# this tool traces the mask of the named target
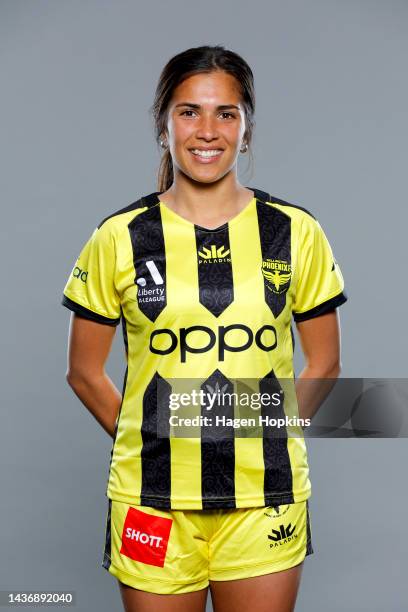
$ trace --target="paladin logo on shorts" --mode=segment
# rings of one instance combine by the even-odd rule
[[[297,538],[297,534],[294,534],[296,528],[295,524],[292,529],[290,522],[286,527],[282,524],[280,525],[279,530],[275,529],[272,529],[272,535],[267,536],[269,539],[274,541],[274,543],[270,543],[270,548],[282,545],[287,543],[293,539]]]
[[[230,254],[230,249],[225,250],[225,246],[218,247],[213,243],[210,248],[203,246],[201,252],[199,249],[198,254],[199,258],[198,260],[199,264],[218,263],[230,262],[232,258],[228,257]]]
[[[130,507],[127,513],[122,534],[122,542],[120,553],[136,561],[160,567],[164,566],[165,559],[171,527],[173,521],[170,519],[152,515]]]
[[[287,291],[291,278],[291,264],[285,261],[273,259],[265,259],[262,263],[262,272],[267,282],[267,287],[274,293],[281,294]]]

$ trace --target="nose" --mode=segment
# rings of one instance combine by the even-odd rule
[[[218,130],[217,132],[216,118],[211,115],[203,114],[200,119],[199,123],[197,127],[197,131],[196,136],[207,141],[211,141],[219,137]]]

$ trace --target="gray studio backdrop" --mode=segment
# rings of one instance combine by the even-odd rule
[[[241,181],[310,209],[323,225],[345,277],[349,301],[341,309],[343,377],[406,377],[406,227],[406,148],[408,93],[406,74],[408,4],[402,1],[256,0],[250,2],[139,2],[127,0],[0,0],[2,268],[2,420],[1,424],[0,589],[75,590],[79,612],[121,610],[116,580],[100,567],[107,505],[105,494],[111,440],[64,383],[69,312],[60,305],[62,290],[77,254],[101,218],[156,189],[155,177],[159,158],[148,113],[160,69],[171,55],[191,46],[220,43],[242,54],[254,69],[257,95],[255,169],[251,177],[241,166]],[[310,504],[315,554],[306,560],[297,609],[301,611],[403,612],[408,604],[406,573],[407,439],[310,440],[308,444],[313,492]],[[119,327],[107,371],[120,389],[125,368],[121,332]],[[302,367],[302,359],[297,342],[296,370]]]

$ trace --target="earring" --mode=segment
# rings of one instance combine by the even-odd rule
[[[166,141],[162,140],[160,140],[160,145],[162,148],[166,148],[167,146],[167,145]]]
[[[248,149],[248,144],[246,143],[244,143],[241,148],[240,151],[242,153],[246,153]]]

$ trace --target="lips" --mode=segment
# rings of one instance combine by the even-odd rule
[[[210,163],[218,160],[221,156],[224,150],[218,149],[207,149],[196,148],[190,149],[190,153],[191,153],[195,160],[201,163]]]

